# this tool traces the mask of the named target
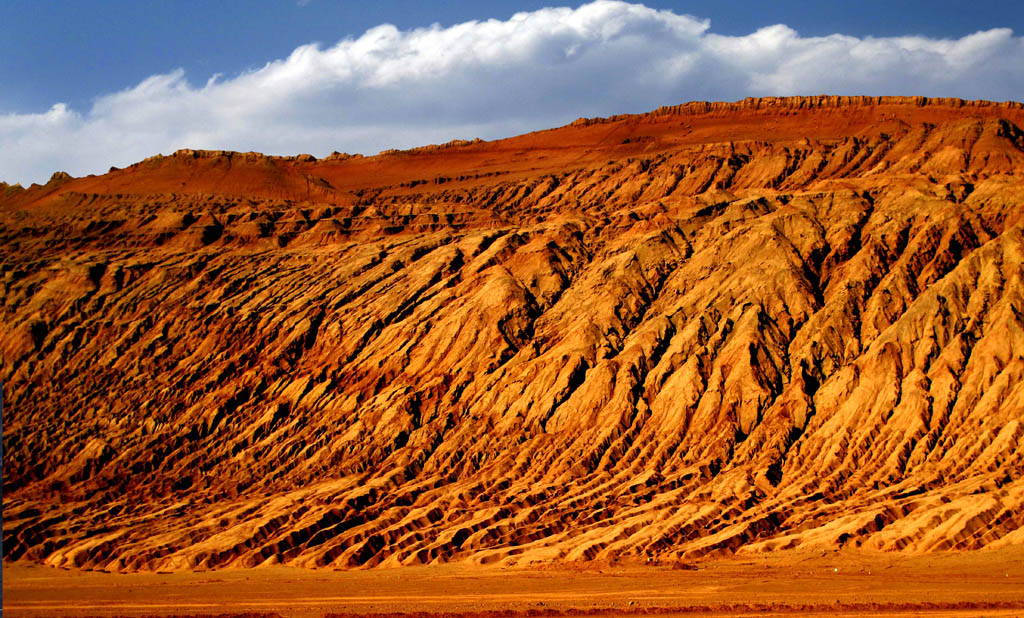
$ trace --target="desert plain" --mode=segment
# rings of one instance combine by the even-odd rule
[[[4,610],[12,616],[122,616],[275,614],[286,618],[330,615],[407,615],[481,618],[492,616],[836,616],[1020,616],[1024,611],[1024,550],[1013,548],[1006,550],[912,556],[847,550],[836,552],[785,551],[753,558],[730,558],[671,565],[591,563],[523,568],[509,568],[456,564],[361,570],[312,570],[281,566],[197,572],[114,574],[23,565],[5,567]]]

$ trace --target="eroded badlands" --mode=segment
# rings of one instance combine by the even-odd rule
[[[677,106],[642,115],[579,121],[566,127],[494,142],[462,142],[370,157],[276,158],[253,154],[183,151],[95,177],[56,175],[46,186],[0,187],[0,258],[3,280],[2,378],[4,386],[4,560],[119,571],[187,570],[272,564],[335,568],[453,562],[513,565],[620,560],[672,564],[716,555],[849,547],[910,552],[996,548],[1024,543],[1024,232],[1024,109],[1021,105],[922,99],[810,97]]]

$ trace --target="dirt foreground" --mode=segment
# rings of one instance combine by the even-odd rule
[[[911,556],[860,552],[787,552],[678,565],[585,564],[576,568],[564,566],[529,569],[450,565],[350,571],[307,570],[285,567],[163,574],[151,573],[118,574],[67,570],[24,564],[3,565],[3,612],[10,617],[47,616],[153,616],[263,613],[291,617],[320,616],[331,613],[362,615],[401,613],[525,616],[657,614],[735,616],[751,615],[1024,616],[1024,547],[1005,550]]]

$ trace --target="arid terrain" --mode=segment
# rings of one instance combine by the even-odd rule
[[[1020,560],[1004,561],[1024,540],[1024,105],[939,99],[800,97],[679,105],[641,115],[579,120],[564,127],[493,142],[463,141],[373,156],[269,157],[254,153],[182,151],[82,179],[58,173],[44,186],[0,186],[0,266],[3,276],[0,375],[4,385],[3,527],[5,612],[39,599],[31,580],[64,577],[56,567],[130,573],[151,585],[195,577],[246,577],[244,567],[309,567],[330,580],[335,569],[428,565],[367,578],[476,569],[501,589],[503,573],[611,566],[689,578],[689,564],[766,564],[780,556],[868,556],[869,561],[951,554],[1005,576],[1004,587],[972,580],[948,601],[1023,602]],[[977,606],[989,615],[1020,615],[1024,609]],[[903,601],[921,604],[932,594],[917,591]],[[724,607],[734,600],[709,596],[706,605]],[[907,572],[933,583],[916,562]],[[858,602],[900,603],[861,595]]]
[[[197,572],[111,574],[20,564],[5,566],[4,613],[14,618],[38,616],[121,616],[273,614],[287,618],[319,618],[326,615],[395,615],[415,618],[542,618],[546,616],[756,616],[1011,617],[1024,616],[1024,552],[1020,547],[973,552],[912,555],[847,549],[839,552],[783,551],[751,557],[717,559],[674,567],[593,562],[567,567],[508,568],[461,563],[366,570],[313,570],[282,566]]]

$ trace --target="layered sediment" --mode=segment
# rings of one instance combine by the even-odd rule
[[[495,142],[465,141],[375,156],[269,157],[255,153],[181,151],[90,178],[55,177],[43,187],[0,187],[4,330],[0,334],[4,391],[4,559],[123,571],[215,568],[275,563],[334,568],[458,561],[514,564],[590,560],[680,561],[726,553],[851,546],[890,551],[969,550],[1024,542],[1024,283],[1024,106],[941,99],[802,97],[669,107],[647,114],[592,120]]]

